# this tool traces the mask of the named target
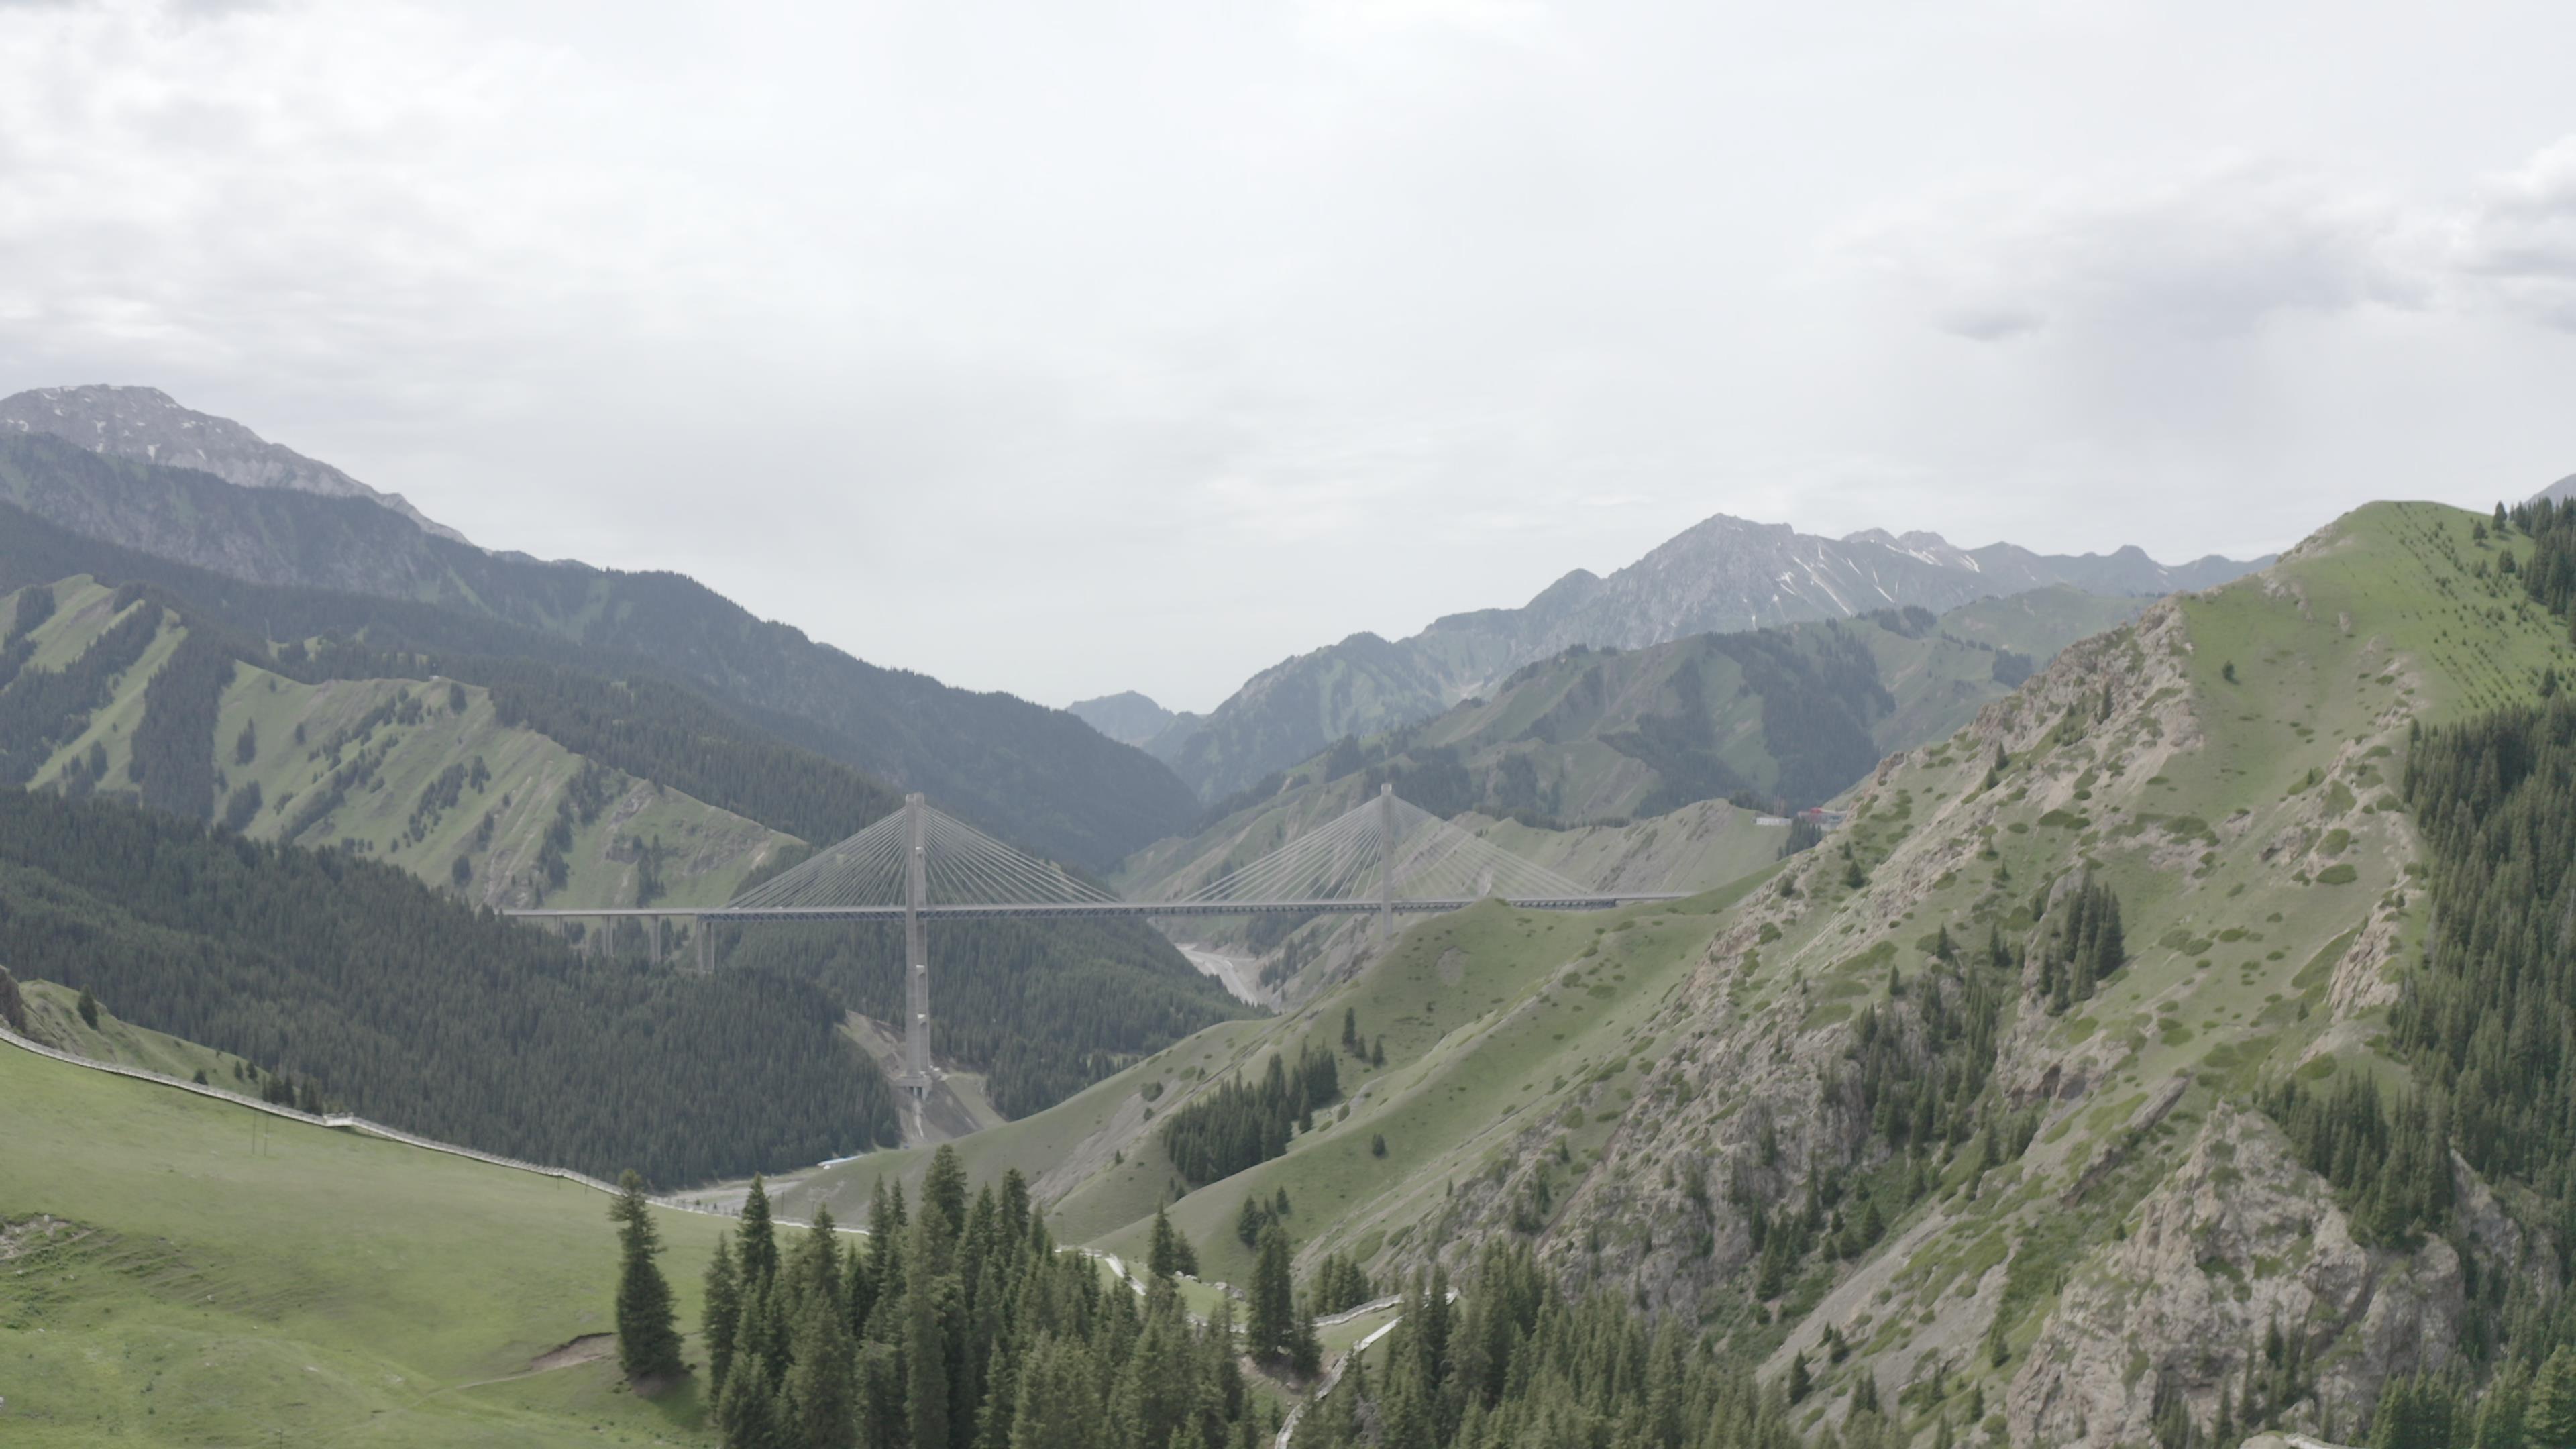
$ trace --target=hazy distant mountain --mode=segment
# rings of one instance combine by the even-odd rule
[[[2545,499],[2560,503],[2576,502],[2576,475],[2570,475],[2538,493],[2529,501],[2536,502]]]
[[[1156,737],[1178,717],[1142,693],[1133,690],[1069,704],[1066,709],[1109,738],[1125,744],[1142,746]]]
[[[1460,700],[1484,694],[1514,669],[1577,645],[1640,648],[1699,633],[1749,630],[1910,606],[1941,612],[1980,599],[2063,585],[2101,596],[2144,597],[2212,587],[2270,563],[2209,558],[2168,566],[2129,546],[2107,555],[2042,555],[2007,543],[1962,550],[1935,534],[1866,531],[1838,539],[1801,534],[1790,527],[1716,515],[1605,578],[1576,569],[1521,606],[1447,616],[1400,643],[1365,634],[1277,664],[1255,676],[1178,746],[1149,746],[1206,800],[1217,799],[1342,737],[1427,719]]]
[[[399,514],[430,533],[462,543],[462,534],[425,517],[402,496],[370,488],[337,468],[267,441],[241,423],[187,409],[156,388],[132,386],[89,385],[29,390],[0,400],[0,434],[48,433],[107,456],[200,470],[241,487],[285,489],[331,497],[361,497]]]

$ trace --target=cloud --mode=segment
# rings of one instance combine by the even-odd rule
[[[1958,198],[1852,229],[1839,244],[1942,332],[1980,343],[2011,343],[2048,329],[2074,333],[2166,333],[2206,341],[2241,337],[2287,315],[2331,315],[2369,308],[2461,314],[2490,312],[2561,331],[2576,331],[2576,136],[2548,145],[2520,166],[2445,196],[2400,199],[2350,178],[2278,163],[2227,162],[2160,186],[2055,196],[2041,201]]]
[[[2448,261],[2458,279],[2500,308],[2556,329],[2576,331],[2576,136],[2547,147],[2518,171],[2481,187],[2454,224]]]
[[[1895,281],[1941,330],[1978,342],[2012,342],[2046,329],[2148,331],[2212,340],[2242,335],[2285,313],[2335,313],[2363,306],[2418,308],[2431,301],[2438,280],[2425,265],[2427,219],[2365,190],[2281,166],[2231,161],[2163,186],[2054,196],[2034,202],[1960,199],[1871,227],[1845,243],[1866,264]]]

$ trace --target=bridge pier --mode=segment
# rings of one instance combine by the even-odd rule
[[[906,962],[906,1001],[904,1074],[897,1084],[918,1099],[925,1098],[931,1084],[929,1029],[929,986],[925,920],[922,911],[927,902],[927,872],[924,797],[917,793],[907,795],[904,808],[909,842],[904,913]]]
[[[1393,935],[1393,858],[1395,847],[1393,807],[1394,801],[1393,782],[1382,783],[1377,808],[1380,849],[1377,937],[1381,947],[1391,942]]]

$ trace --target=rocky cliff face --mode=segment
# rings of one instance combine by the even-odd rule
[[[2183,1162],[2134,1209],[2124,1238],[2074,1275],[2013,1378],[2004,1409],[2016,1444],[2101,1445],[2149,1442],[2158,1403],[2175,1396],[2204,1424],[2217,1421],[2223,1400],[2238,1423],[2248,1394],[2260,1401],[2284,1364],[2303,1365],[2316,1405],[2301,1417],[2310,1428],[2357,1423],[2389,1376],[2445,1367],[2457,1355],[2466,1288],[2462,1259],[2450,1244],[2435,1238],[2408,1252],[2363,1247],[2321,1180],[2296,1161],[2278,1129],[2265,1119],[2223,1103],[2212,1109]],[[2463,1225],[2495,1267],[2519,1268],[2526,1249],[2522,1235],[2462,1164]]]
[[[154,387],[89,385],[30,390],[0,400],[0,434],[49,434],[107,456],[201,470],[241,487],[285,489],[331,497],[363,498],[405,518],[429,533],[462,542],[463,535],[424,516],[400,495],[374,490],[337,468],[268,441],[238,422],[189,410]]]

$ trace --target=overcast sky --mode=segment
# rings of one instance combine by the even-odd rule
[[[2563,3],[1664,3],[1402,0],[1141,4],[0,4],[0,389],[98,381],[154,385],[394,491],[489,546],[682,572],[868,659],[1054,703],[1128,687],[1206,709],[1255,669],[1362,628],[1400,637],[1446,611],[1518,603],[1573,566],[1609,571],[1713,511],[1837,534],[1872,526],[2075,552],[2138,543],[2163,558],[2272,550],[2370,497],[2519,498],[2576,467],[2576,111],[2565,100],[2576,18]]]

